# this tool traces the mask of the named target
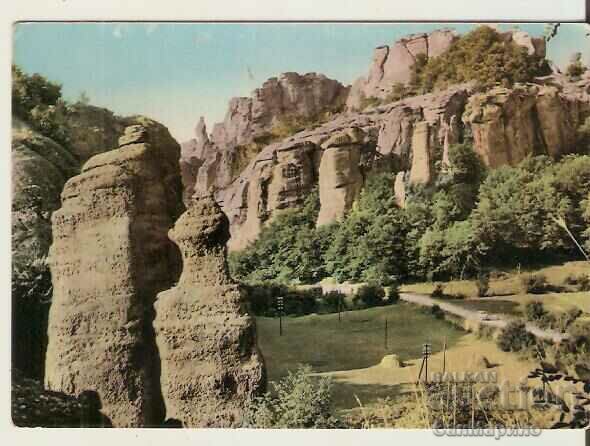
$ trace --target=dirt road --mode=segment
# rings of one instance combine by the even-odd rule
[[[481,324],[501,328],[505,327],[512,319],[504,315],[494,315],[494,320],[482,320],[481,314],[476,311],[466,309],[451,303],[438,301],[427,295],[412,293],[400,293],[400,299],[404,301],[423,306],[430,307],[437,305],[445,312],[456,315],[467,320],[479,322]],[[558,343],[567,338],[569,335],[546,329],[542,329],[532,324],[526,323],[526,330],[540,339],[546,339]]]

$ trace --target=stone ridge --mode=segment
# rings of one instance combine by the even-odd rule
[[[482,93],[475,92],[469,84],[454,86],[444,91],[410,98],[358,112],[341,113],[323,125],[301,132],[264,148],[229,186],[216,190],[216,198],[229,218],[232,237],[228,243],[231,250],[243,249],[257,237],[262,227],[280,210],[300,206],[311,191],[319,185],[321,225],[341,218],[350,208],[368,174],[385,163],[387,169],[397,173],[394,192],[398,203],[404,204],[406,184],[430,184],[437,176],[437,164],[448,162],[448,150],[451,145],[471,140],[474,148],[488,166],[513,165],[532,154],[562,155],[574,150],[577,129],[590,113],[587,79],[573,84],[559,74],[549,78],[543,78],[536,84],[517,85],[510,89],[498,87]],[[363,136],[354,142],[346,137],[350,131]]]
[[[180,273],[180,259],[177,250],[167,237],[167,232],[182,209],[178,160],[181,149],[163,126],[145,118],[138,118],[140,124],[126,128],[118,149],[94,156],[83,166],[82,173],[68,180],[62,194],[62,207],[52,215],[53,241],[49,256],[54,291],[49,320],[45,383],[46,389],[77,395],[85,391],[96,391],[104,414],[115,427],[138,427],[161,424],[164,415],[159,382],[159,363],[151,324],[153,319],[153,303],[158,292],[170,287]]]
[[[161,362],[161,382],[167,417],[178,420],[186,427],[238,427],[242,424],[246,403],[265,387],[264,365],[256,344],[255,322],[246,312],[238,287],[229,277],[226,261],[226,243],[229,237],[229,223],[212,196],[192,197],[187,209],[168,234],[181,250],[184,267],[178,283],[175,287],[159,294],[156,303],[156,318],[154,323]]]
[[[230,100],[224,122],[215,124],[210,138],[207,134],[205,123],[202,117],[195,129],[195,138],[182,144],[181,167],[185,189],[185,200],[189,200],[195,191],[200,193],[208,191],[210,187],[218,188],[225,187],[233,181],[250,160],[257,155],[261,148],[257,141],[268,137],[270,131],[283,120],[296,118],[303,119],[314,119],[322,114],[342,109],[348,94],[348,88],[322,74],[310,73],[302,75],[291,71],[269,79],[259,88],[255,89],[250,97],[237,97]]]
[[[359,110],[362,106],[363,99],[371,97],[385,99],[391,92],[396,83],[407,84],[411,79],[412,68],[419,54],[424,54],[427,59],[439,56],[448,50],[452,44],[459,36],[455,30],[449,29],[440,29],[429,33],[411,34],[400,39],[390,46],[384,45],[377,47],[374,51],[373,59],[367,76],[358,78],[353,84],[345,106],[350,110]],[[518,29],[500,33],[504,41],[513,42],[527,49],[529,54],[535,54],[544,57],[546,49],[544,38],[533,38],[527,33]]]

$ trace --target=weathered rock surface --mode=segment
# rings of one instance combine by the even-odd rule
[[[100,398],[104,413],[116,427],[146,426],[159,423],[163,418],[161,398],[159,394],[159,366],[151,323],[153,319],[153,303],[157,293],[170,287],[179,275],[180,260],[177,249],[167,237],[167,232],[181,211],[181,186],[178,165],[180,148],[164,127],[146,118],[137,118],[138,124],[127,128],[120,140],[118,149],[94,156],[83,166],[81,174],[70,179],[62,192],[62,208],[53,214],[53,243],[50,250],[50,262],[54,293],[49,318],[49,340],[46,363],[45,384],[48,389],[74,395],[94,390]]]
[[[459,86],[441,93],[416,97],[374,108],[361,113],[350,113],[342,114],[325,124],[311,130],[300,132],[281,142],[268,145],[229,187],[217,190],[216,197],[229,217],[232,237],[229,243],[230,250],[240,250],[257,237],[261,228],[278,210],[300,206],[313,188],[319,185],[321,206],[318,224],[325,224],[342,217],[350,208],[372,167],[382,159],[389,158],[399,170],[410,170],[414,161],[414,127],[419,123],[428,130],[428,140],[423,150],[433,151],[429,159],[434,159],[434,154],[440,152],[451,131],[458,133],[453,138],[460,139],[461,115],[470,90],[468,86]],[[413,170],[424,176],[431,176],[434,164],[423,162]]]
[[[264,388],[265,378],[262,359],[257,349],[254,320],[246,313],[238,287],[229,277],[226,261],[226,243],[229,237],[229,223],[212,196],[195,197],[191,199],[186,212],[179,218],[169,235],[181,250],[184,266],[179,282],[175,287],[158,295],[156,305],[156,318],[154,323],[161,362],[161,382],[167,417],[181,421],[185,427],[236,427],[241,423],[246,402]]]
[[[318,226],[341,219],[350,208],[360,192],[363,182],[363,178],[360,168],[361,150],[364,139],[364,132],[353,127],[346,131],[337,133],[322,144],[323,152],[319,169],[319,191],[321,207],[317,222]]]
[[[314,120],[324,114],[339,110],[343,107],[349,90],[337,81],[315,73],[300,74],[289,72],[269,79],[249,97],[238,97],[230,100],[227,113],[223,122],[214,125],[212,133],[209,137],[202,117],[195,129],[195,138],[182,144],[181,169],[183,173],[183,183],[186,191],[185,200],[190,198],[194,192],[204,193],[212,186],[219,188],[228,186],[261,150],[271,135],[272,130],[283,122],[291,119]]]
[[[479,153],[486,165],[493,168],[508,164],[513,166],[529,155],[545,153],[554,156],[568,153],[575,148],[577,137],[577,129],[581,123],[580,103],[575,99],[570,98],[560,92],[557,87],[549,86],[526,85],[511,89],[496,87],[484,93],[476,94],[470,98],[463,119],[472,131],[474,142],[474,149]]]
[[[497,87],[483,93],[475,93],[469,85],[458,85],[441,92],[418,96],[357,112],[342,113],[323,125],[300,132],[279,142],[267,145],[228,187],[218,189],[215,196],[230,220],[232,238],[229,243],[230,250],[242,249],[258,236],[260,229],[281,209],[300,206],[311,189],[319,185],[321,206],[318,224],[324,224],[339,218],[349,210],[367,175],[384,159],[389,159],[394,172],[399,172],[393,192],[399,204],[404,203],[406,184],[429,184],[437,175],[437,166],[448,162],[448,149],[453,144],[469,141],[489,167],[517,163],[530,154],[546,154],[554,156],[570,152],[575,146],[577,129],[589,114],[586,84],[572,86],[559,77],[540,84],[517,85],[511,89]],[[364,135],[357,143],[331,144],[330,139],[336,140],[351,132],[359,132]]]
[[[412,68],[419,54],[425,55],[427,59],[439,56],[448,50],[453,42],[457,39],[458,35],[453,29],[440,29],[427,34],[423,33],[406,36],[390,46],[386,45],[377,47],[374,52],[373,60],[367,75],[356,80],[353,84],[346,103],[348,109],[357,111],[361,108],[363,99],[371,97],[384,99],[391,93],[394,85],[399,83],[406,84],[411,80]],[[534,38],[524,31],[513,30],[501,33],[504,40],[525,47],[530,55],[534,54],[545,57],[546,48],[544,38]]]
[[[116,147],[118,138],[122,133],[127,122],[131,122],[133,118],[122,118],[105,109],[81,104],[68,105],[68,118],[64,124],[70,136],[68,147],[62,145],[32,129],[28,123],[14,116],[12,124],[12,247],[13,350],[13,365],[21,369],[26,376],[42,380],[44,364],[46,340],[47,305],[44,301],[50,299],[51,295],[43,295],[49,288],[49,279],[43,279],[43,284],[32,289],[31,283],[41,275],[49,277],[45,261],[52,239],[50,215],[61,205],[60,195],[66,180],[80,172],[81,163],[91,156]]]
[[[373,60],[366,77],[360,78],[354,82],[346,104],[349,109],[360,109],[362,100],[369,97],[384,98],[390,93],[394,84],[399,83],[406,84],[410,81],[412,68],[419,54],[424,54],[427,58],[436,57],[445,52],[459,35],[454,30],[444,29],[435,31],[429,34],[424,33],[411,35],[398,40],[391,46],[386,45],[375,48]]]
[[[90,105],[76,103],[68,107],[68,118],[65,123],[70,135],[72,153],[79,159],[80,166],[90,158],[95,155],[110,150],[117,147],[118,139],[123,133],[127,126],[134,124],[135,117],[123,117],[115,115],[113,112],[107,109]]]

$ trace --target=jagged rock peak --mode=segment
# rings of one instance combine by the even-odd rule
[[[411,76],[411,69],[419,54],[424,54],[427,58],[436,57],[445,52],[459,35],[452,29],[442,29],[428,33],[413,34],[400,39],[390,46],[385,45],[377,47],[374,52],[373,60],[367,76],[359,78],[354,82],[346,103],[348,109],[360,109],[362,98],[371,97],[385,98],[390,92],[395,83],[409,83]]]
[[[339,111],[343,108],[349,89],[337,81],[316,73],[299,74],[294,72],[289,72],[266,80],[261,87],[254,90],[250,97],[235,97],[230,100],[224,121],[214,125],[210,138],[198,137],[183,144],[181,166],[186,201],[194,192],[207,191],[212,185],[217,189],[228,186],[240,173],[250,160],[258,154],[264,145],[261,141],[267,140],[273,131],[289,120],[313,121],[323,114]]]
[[[195,133],[197,144],[202,145],[209,143],[209,137],[207,133],[205,121],[203,116],[201,116],[195,128]]]
[[[159,294],[155,305],[156,317],[154,324],[161,363],[161,382],[167,417],[181,421],[185,427],[238,427],[242,424],[246,403],[265,387],[265,374],[262,358],[257,348],[254,319],[247,314],[237,285],[231,281],[227,269],[225,244],[229,237],[229,225],[226,217],[210,194],[191,196],[187,210],[179,219],[168,235],[180,248],[183,260],[183,271],[177,286]]]

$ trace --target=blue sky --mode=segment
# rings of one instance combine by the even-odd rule
[[[223,119],[229,99],[234,96],[245,96],[269,77],[286,71],[319,72],[348,84],[368,70],[374,47],[393,42],[403,35],[449,26],[465,33],[473,25],[417,24],[240,24],[170,23],[30,23],[16,25],[14,32],[14,62],[30,73],[37,72],[62,84],[65,99],[75,100],[85,90],[93,104],[106,107],[121,115],[144,114],[164,123],[179,141],[192,137],[194,126],[200,116],[204,115],[210,131],[213,123]],[[558,37],[549,44],[548,57],[563,67],[575,51],[583,52],[586,63],[590,64],[590,39],[584,37],[588,29],[585,25],[562,25]],[[530,24],[519,26],[534,35],[542,35],[545,25]]]

